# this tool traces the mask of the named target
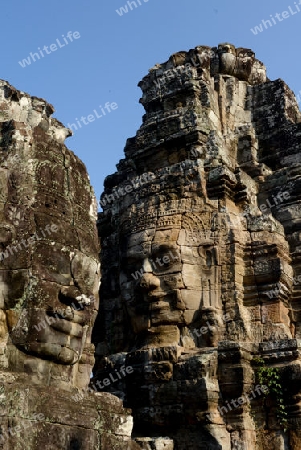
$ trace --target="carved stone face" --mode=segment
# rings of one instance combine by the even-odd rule
[[[221,73],[234,76],[241,80],[247,81],[248,83],[255,84],[266,82],[266,70],[263,64],[255,58],[255,54],[252,50],[244,48],[236,48],[231,44],[224,43],[226,44],[220,44],[214,55],[213,51],[213,68],[212,66],[213,73]]]
[[[182,215],[168,216],[177,226],[172,228],[162,227],[160,218],[157,223],[157,227],[135,232],[123,238],[123,247],[120,280],[122,298],[130,318],[133,330],[137,335],[150,330],[155,333],[160,327],[173,326],[180,328],[187,326],[201,319],[202,310],[220,308],[219,279],[218,253],[213,241],[202,233],[181,228]]]
[[[236,57],[235,48],[233,45],[229,44],[221,44],[218,48],[218,53],[220,62],[220,66],[219,69],[222,73],[226,74],[231,75],[234,73],[236,62]]]
[[[10,355],[7,360],[14,359],[15,349],[21,350],[17,357],[24,361],[34,357],[64,365],[73,365],[79,362],[86,350],[91,345],[90,336],[98,305],[99,269],[97,258],[97,239],[95,227],[95,202],[83,164],[63,146],[51,141],[44,148],[44,154],[39,147],[37,152],[22,156],[22,167],[9,156],[1,161],[1,179],[4,186],[0,200],[0,301],[1,323],[0,338],[3,347],[8,343]],[[68,164],[64,167],[62,152]],[[85,363],[93,365],[93,358]],[[12,370],[18,366],[12,362]],[[22,371],[22,365],[16,370]]]
[[[10,334],[13,344],[25,352],[63,364],[74,364],[79,360],[91,329],[98,284],[98,265],[95,260],[78,251],[73,252],[52,241],[52,245],[45,242],[37,242],[33,259],[32,272],[35,280],[24,279],[20,289],[25,298],[20,314],[15,315],[17,321]],[[17,306],[19,300],[15,299]]]
[[[128,239],[122,259],[121,274],[121,288],[122,296],[129,314],[134,331],[139,333],[153,326],[183,323],[184,319],[179,296],[179,289],[184,288],[182,276],[182,266],[180,256],[180,247],[177,243],[179,230],[167,230],[157,231],[151,229],[132,234]]]

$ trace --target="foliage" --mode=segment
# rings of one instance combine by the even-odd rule
[[[254,360],[259,366],[256,371],[256,375],[259,385],[265,385],[268,387],[268,391],[264,393],[265,398],[266,397],[270,396],[275,402],[277,406],[276,412],[278,421],[281,427],[286,431],[288,426],[287,413],[285,408],[284,401],[283,388],[281,382],[281,376],[279,372],[279,368],[275,367],[267,367],[263,359],[259,357],[254,359]]]

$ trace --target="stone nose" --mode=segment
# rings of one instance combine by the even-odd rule
[[[157,277],[152,274],[148,273],[144,273],[141,278],[140,283],[140,287],[146,290],[152,290],[160,286],[160,281]]]

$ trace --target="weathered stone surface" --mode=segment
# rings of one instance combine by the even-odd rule
[[[36,449],[40,448],[60,450],[65,449],[85,449],[94,450],[125,449],[129,450],[139,448],[137,444],[130,441],[133,420],[128,411],[123,408],[122,403],[118,398],[107,393],[88,394],[79,402],[74,401],[72,396],[66,394],[64,390],[53,387],[51,391],[42,386],[27,384],[16,377],[8,383],[1,387],[1,433],[0,437],[1,449]]]
[[[0,410],[0,447],[4,449],[85,449],[89,450],[130,449],[139,447],[130,439],[133,423],[129,411],[124,409],[120,400],[110,394],[90,394],[87,390],[94,361],[94,347],[91,341],[92,328],[98,309],[98,294],[100,274],[99,249],[96,226],[97,205],[85,166],[64,144],[65,139],[71,132],[55,119],[51,118],[54,108],[45,101],[16,90],[5,81],[0,81]]]
[[[301,449],[300,398],[300,335],[301,212],[300,205],[301,183],[301,115],[294,95],[282,80],[270,81],[266,76],[266,69],[251,50],[221,43],[218,48],[200,47],[173,55],[166,63],[156,65],[139,84],[142,90],[141,102],[146,112],[136,136],[127,141],[124,159],[119,162],[116,173],[107,177],[101,201],[103,212],[99,214],[98,226],[101,243],[102,278],[100,312],[94,328],[93,340],[97,346],[94,382],[103,379],[108,370],[117,371],[130,366],[134,371],[104,388],[125,399],[125,404],[133,409],[135,437],[144,448],[156,448],[153,439],[167,436],[178,450]],[[255,360],[259,355],[270,369],[279,368],[281,394],[284,399],[289,430],[277,420],[277,399],[271,395],[265,398],[256,378],[261,363]]]

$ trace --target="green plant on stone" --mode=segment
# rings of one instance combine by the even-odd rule
[[[287,413],[285,408],[284,401],[283,388],[281,382],[281,376],[279,372],[279,368],[275,367],[267,367],[263,359],[259,357],[258,358],[254,358],[254,362],[259,365],[256,371],[256,376],[259,384],[268,386],[268,391],[263,395],[266,397],[270,396],[275,402],[277,406],[276,413],[278,422],[282,428],[286,431],[288,426]]]

